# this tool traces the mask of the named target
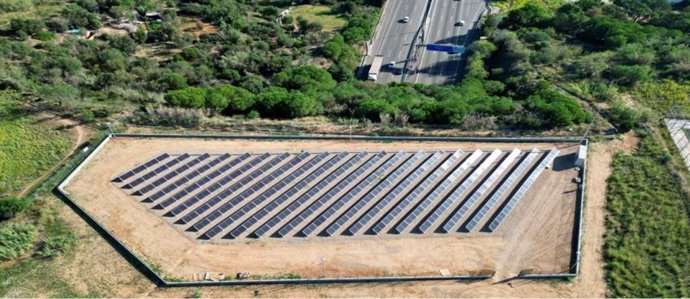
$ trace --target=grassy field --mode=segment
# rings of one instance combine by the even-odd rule
[[[347,24],[346,20],[337,14],[332,13],[330,6],[314,5],[302,5],[294,7],[290,15],[296,19],[300,16],[311,22],[319,22],[323,27],[324,31],[332,32],[341,29]]]
[[[647,136],[643,140],[638,151],[631,155],[618,153],[613,160],[613,170],[607,191],[608,203],[607,232],[605,242],[605,257],[608,263],[606,275],[611,297],[690,297],[690,227],[687,209],[690,200],[682,191],[679,179],[670,171],[669,164],[670,156],[657,142],[653,137]]]
[[[22,189],[25,185],[37,178],[61,159],[70,146],[70,141],[66,132],[49,129],[29,116],[19,112],[15,103],[0,94],[0,197],[11,195]]]

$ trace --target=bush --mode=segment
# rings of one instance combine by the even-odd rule
[[[37,234],[36,228],[30,224],[15,224],[1,228],[0,229],[0,260],[7,260],[19,257],[27,251],[31,246]]]
[[[24,210],[28,206],[30,202],[28,199],[17,197],[10,197],[5,199],[0,200],[0,221],[10,219],[14,217],[18,213]]]
[[[74,235],[70,233],[70,234],[56,236],[50,237],[44,241],[38,253],[41,257],[46,258],[53,258],[58,256],[70,249],[76,242]]]

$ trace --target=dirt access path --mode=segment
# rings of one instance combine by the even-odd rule
[[[71,158],[85,141],[90,139],[96,132],[94,129],[87,127],[74,120],[62,118],[54,114],[46,112],[40,112],[33,117],[38,121],[42,123],[48,127],[57,130],[64,128],[69,128],[69,137],[72,143],[72,147],[71,148],[60,161],[42,175],[31,182],[19,192],[18,196],[23,197],[38,184],[54,173],[54,172]]]

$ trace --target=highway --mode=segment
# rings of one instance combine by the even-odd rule
[[[486,9],[486,0],[432,0],[429,15],[422,31],[422,44],[430,43],[437,44],[450,44],[467,46],[473,41],[479,38],[480,33],[478,27],[479,19]],[[465,55],[452,55],[442,52],[427,51],[422,47],[418,47],[410,64],[415,71],[408,75],[406,82],[411,82],[427,84],[452,84],[459,80],[464,69],[465,61]],[[466,23],[463,25],[458,24],[462,19]]]
[[[391,82],[400,82],[401,78],[401,74],[396,74],[396,71],[402,71],[406,59],[415,35],[422,23],[422,19],[427,5],[427,0],[388,0],[383,11],[372,40],[369,47],[368,54],[365,58],[364,65],[366,67],[372,63],[374,55],[383,55],[383,64],[377,82],[385,84]],[[396,65],[392,69],[388,66],[391,61],[395,61]],[[405,23],[401,21],[405,16],[409,17],[409,21]],[[453,1],[451,0],[440,0],[443,1]]]

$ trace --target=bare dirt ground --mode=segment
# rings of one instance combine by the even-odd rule
[[[575,196],[573,178],[577,175],[575,170],[546,171],[499,230],[493,234],[471,233],[465,236],[452,236],[377,238],[352,238],[300,241],[256,241],[228,244],[205,244],[189,239],[109,182],[116,175],[164,151],[175,152],[242,152],[321,151],[434,150],[438,149],[471,151],[477,149],[488,151],[498,148],[508,150],[517,147],[527,150],[534,148],[547,149],[558,146],[564,156],[577,150],[577,145],[491,143],[404,142],[324,141],[294,141],[204,140],[114,138],[82,170],[66,188],[76,201],[116,236],[150,263],[158,267],[169,277],[188,280],[203,272],[221,272],[230,275],[239,272],[249,272],[260,277],[273,277],[294,273],[304,277],[335,277],[413,275],[438,275],[440,269],[447,269],[455,275],[472,274],[494,269],[498,271],[497,278],[513,277],[526,268],[536,273],[563,273],[568,271],[573,224]]]
[[[91,138],[96,132],[92,129],[81,125],[76,121],[69,119],[61,118],[53,114],[45,112],[41,112],[35,116],[36,119],[51,128],[58,129],[65,128],[69,130],[69,136],[72,143],[72,147],[66,154],[64,158],[38,178],[34,180],[19,192],[18,196],[23,196],[38,184],[44,180],[47,176],[51,175],[69,159],[79,147],[83,143]]]
[[[495,279],[471,283],[455,282],[422,282],[379,284],[355,284],[307,286],[281,286],[213,287],[200,289],[204,297],[405,297],[603,297],[606,293],[606,285],[604,279],[604,262],[601,255],[604,228],[606,179],[610,173],[610,163],[613,153],[620,150],[631,151],[636,148],[638,140],[631,135],[625,135],[622,140],[596,142],[591,144],[589,155],[587,180],[588,186],[586,197],[581,268],[581,274],[571,282],[523,280],[501,281]],[[196,288],[157,288],[127,262],[102,238],[81,219],[63,204],[60,215],[69,222],[79,236],[79,243],[72,258],[65,262],[64,273],[59,273],[72,285],[78,286],[85,292],[90,290],[112,297],[181,297],[190,296]]]

